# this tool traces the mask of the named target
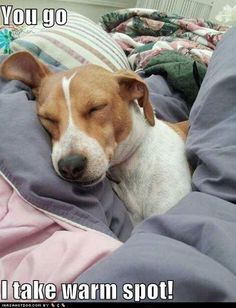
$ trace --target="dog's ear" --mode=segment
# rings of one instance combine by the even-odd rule
[[[149,92],[147,87],[145,83],[141,77],[139,75],[132,71],[128,70],[121,70],[116,72],[115,71],[114,75],[118,82],[120,86],[120,94],[122,98],[131,102],[137,99],[139,106],[143,108],[145,117],[151,126],[155,126],[155,119],[153,109],[151,104],[149,100]]]
[[[8,80],[19,80],[23,82],[29,86],[34,90],[38,88],[43,78],[51,73],[47,66],[37,59],[29,52],[21,51],[23,52],[18,52],[10,56],[5,60],[3,62],[0,66],[0,76],[1,76]]]

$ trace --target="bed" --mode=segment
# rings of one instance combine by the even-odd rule
[[[56,286],[57,292],[52,300],[61,302],[72,301],[157,301],[199,302],[235,301],[236,275],[236,192],[236,159],[235,108],[236,60],[234,56],[236,37],[236,27],[230,29],[201,20],[188,19],[164,14],[155,10],[132,9],[116,11],[103,16],[99,26],[83,16],[71,12],[67,26],[63,28],[44,29],[40,26],[17,29],[7,29],[7,42],[2,49],[1,62],[10,53],[22,50],[29,50],[56,71],[91,62],[101,65],[111,70],[129,68],[137,71],[147,82],[157,118],[174,122],[189,119],[190,129],[187,141],[187,155],[193,169],[192,191],[172,209],[163,215],[154,216],[133,227],[124,205],[112,191],[109,179],[86,188],[66,182],[56,176],[51,164],[50,149],[50,138],[40,124],[35,111],[35,100],[30,88],[18,81],[7,81],[0,77],[0,278],[8,282],[8,297],[1,293],[3,301],[14,301],[11,285],[15,281],[31,283],[36,280],[45,284],[51,283]],[[104,297],[104,290],[97,288],[95,298],[77,295],[66,297],[61,285],[69,283],[76,285],[115,285],[114,297]],[[45,298],[22,298],[28,301],[48,300]]]

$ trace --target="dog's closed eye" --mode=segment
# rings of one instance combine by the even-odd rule
[[[91,115],[98,111],[103,110],[107,105],[105,102],[104,104],[96,105],[98,106],[93,106],[93,107],[89,109],[88,114]]]
[[[58,121],[55,119],[50,118],[41,116],[39,116],[39,118],[41,122],[44,127],[48,132],[51,136],[55,135],[58,129]]]
[[[58,123],[58,120],[52,118],[41,116],[39,116],[39,117],[41,121],[42,122],[46,124],[55,125],[59,124]]]

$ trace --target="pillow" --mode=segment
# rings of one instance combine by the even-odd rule
[[[68,21],[66,25],[62,26],[58,26],[56,25],[50,28],[44,28],[42,24],[35,26],[31,26],[25,27],[18,38],[11,43],[11,51],[15,52],[23,50],[27,50],[45,62],[63,69],[69,69],[84,64],[91,63],[99,65],[111,71],[114,71],[125,68],[130,68],[125,54],[115,41],[98,25],[89,19],[79,14],[72,12],[68,12]]]

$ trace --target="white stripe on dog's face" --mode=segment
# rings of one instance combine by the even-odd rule
[[[105,173],[108,167],[108,161],[105,154],[103,148],[99,144],[96,139],[90,137],[86,133],[79,129],[79,123],[75,124],[73,120],[72,107],[71,97],[70,90],[70,83],[77,73],[75,73],[69,78],[63,77],[62,82],[62,87],[67,108],[68,112],[68,123],[67,128],[64,133],[60,138],[60,139],[53,144],[52,155],[52,160],[54,168],[61,177],[61,175],[58,169],[58,162],[63,158],[70,155],[82,154],[86,156],[87,160],[87,166],[85,171],[79,182],[87,182],[92,181],[105,175]]]
[[[72,79],[73,79],[76,74],[76,72],[68,79],[65,77],[63,77],[62,82],[62,87],[65,99],[65,101],[67,106],[69,117],[68,115],[69,126],[71,122],[72,125],[73,123],[72,118],[71,107],[70,90],[70,83]]]

